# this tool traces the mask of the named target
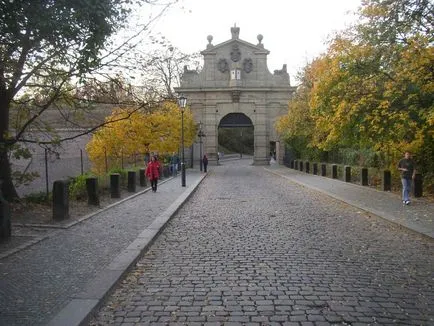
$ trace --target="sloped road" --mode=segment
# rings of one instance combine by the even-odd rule
[[[215,167],[186,205],[174,217],[149,250],[108,299],[90,325],[377,325],[434,325],[434,242],[430,239],[399,228],[376,217],[272,174],[267,174],[262,168],[250,166],[241,160]]]

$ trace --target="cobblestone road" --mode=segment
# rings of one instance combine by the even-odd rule
[[[0,326],[23,325],[44,325],[60,310],[67,304],[73,295],[79,293],[86,284],[91,280],[124,249],[135,240],[139,233],[145,228],[160,214],[167,209],[184,190],[180,185],[180,179],[176,178],[160,185],[156,194],[148,192],[120,204],[66,230],[53,231],[47,239],[0,261]]]
[[[108,299],[91,325],[117,324],[122,325],[273,325],[434,325],[434,241],[399,228],[347,205],[266,172],[260,167],[242,166],[247,161],[235,161],[215,168],[184,207],[179,211],[149,250]]]

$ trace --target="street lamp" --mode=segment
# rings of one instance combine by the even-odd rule
[[[203,169],[202,152],[202,137],[205,137],[205,135],[203,131],[202,130],[202,122],[200,122],[199,125],[199,131],[198,136],[200,139],[200,170],[202,173]]]
[[[186,180],[185,167],[184,146],[184,111],[186,106],[187,100],[182,93],[178,100],[178,104],[180,108],[181,112],[181,142],[182,148],[181,169],[181,181],[182,187],[186,187]]]

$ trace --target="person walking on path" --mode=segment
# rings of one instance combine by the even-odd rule
[[[206,153],[203,157],[202,161],[203,163],[204,170],[205,174],[207,172],[208,160]]]
[[[152,156],[150,161],[146,169],[145,173],[148,178],[150,181],[153,193],[157,191],[157,186],[158,180],[160,176],[160,164],[158,161],[156,156]]]
[[[399,161],[398,166],[398,170],[401,171],[402,193],[402,198],[403,204],[408,205],[410,204],[410,196],[412,180],[414,179],[416,171],[415,168],[415,164],[411,157],[411,153],[407,150],[404,154],[404,158]]]

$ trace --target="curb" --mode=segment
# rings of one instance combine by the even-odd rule
[[[86,325],[90,321],[94,314],[109,295],[119,281],[140,258],[145,251],[150,247],[156,238],[164,228],[169,220],[174,216],[183,205],[196,190],[207,174],[202,174],[199,179],[189,187],[161,214],[146,228],[140,234],[133,242],[116,257],[112,261],[106,268],[99,272],[97,276],[87,284],[82,292],[73,297],[65,307],[51,319],[47,326],[75,326]]]
[[[266,168],[263,169],[268,172],[274,174],[289,180],[295,183],[311,189],[326,195],[340,201],[357,208],[369,213],[373,214],[389,222],[404,228],[410,231],[415,232],[421,235],[429,238],[434,240],[434,232],[429,232],[419,226],[415,225],[409,225],[409,224],[396,219],[395,217],[386,212],[377,210],[371,207],[360,204],[344,198],[337,195],[326,192],[322,189],[316,187],[299,181],[292,178]]]

